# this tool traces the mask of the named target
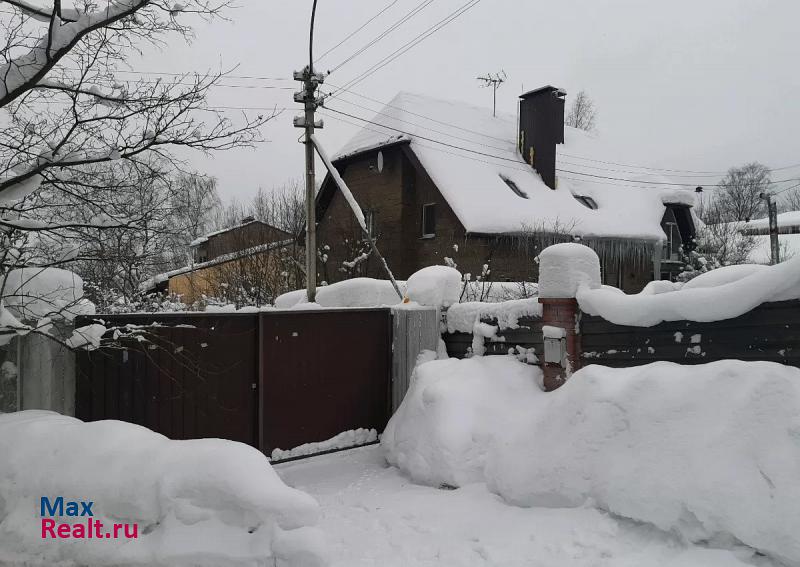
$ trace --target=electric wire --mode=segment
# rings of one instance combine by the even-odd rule
[[[353,31],[338,43],[327,50],[317,58],[316,62],[318,62],[330,53],[334,51],[375,20],[397,3],[400,0],[392,0],[392,1],[358,28]]]

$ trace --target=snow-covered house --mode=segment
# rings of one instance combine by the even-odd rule
[[[771,260],[771,252],[769,224],[769,217],[734,223],[741,234],[753,238],[753,247],[748,255],[748,259],[751,263],[762,264],[769,264]],[[788,211],[777,215],[779,251],[782,261],[794,257],[800,253],[800,211]]]
[[[488,265],[490,279],[497,281],[537,280],[536,256],[543,247],[554,242],[579,240],[595,249],[603,261],[603,282],[637,292],[651,279],[667,278],[679,270],[677,254],[680,245],[690,245],[695,231],[691,210],[694,194],[677,190],[652,173],[617,173],[623,155],[616,154],[594,135],[564,126],[564,91],[548,86],[520,96],[519,116],[499,114],[494,118],[490,109],[401,92],[369,121],[334,157],[335,164],[365,212],[368,224],[396,276],[403,279],[427,264],[455,263],[461,271],[478,277]],[[328,175],[317,197],[318,242],[321,249],[320,280],[333,281],[354,275],[383,276],[379,266],[365,253],[358,227],[339,192]]]
[[[292,239],[292,234],[250,216],[244,218],[239,224],[210,233],[193,240],[190,244],[193,260],[198,263],[210,261],[221,256],[238,252],[259,245]]]
[[[140,287],[145,292],[167,292],[181,296],[184,303],[190,304],[205,297],[229,297],[233,288],[253,289],[257,288],[274,289],[275,294],[297,287],[302,284],[293,266],[296,258],[302,254],[302,243],[290,233],[250,217],[236,225],[201,236],[190,243],[189,250],[192,262],[185,266],[154,277],[142,283]]]

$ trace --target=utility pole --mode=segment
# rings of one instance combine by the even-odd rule
[[[498,88],[506,81],[507,77],[505,71],[502,71],[494,74],[488,73],[484,76],[477,77],[476,79],[483,82],[483,87],[492,87],[493,91],[493,117],[496,117],[496,93]]]
[[[313,139],[315,128],[323,128],[322,120],[315,121],[315,109],[322,104],[322,100],[316,98],[316,88],[324,82],[324,75],[315,73],[313,66],[313,40],[315,16],[317,0],[313,1],[309,39],[309,64],[301,71],[295,71],[293,75],[295,80],[303,82],[303,90],[294,93],[294,102],[304,103],[304,114],[294,118],[294,127],[305,128],[305,170],[306,192],[306,215],[305,264],[307,299],[310,303],[315,302],[316,290],[316,256],[317,252],[316,239],[316,222],[315,199],[316,195],[315,178],[315,161]]]
[[[779,235],[777,217],[777,205],[773,198],[772,194],[768,193],[761,193],[760,197],[766,201],[768,210],[769,220],[769,227],[771,254],[771,264],[774,265],[780,263],[780,255],[778,233]]]

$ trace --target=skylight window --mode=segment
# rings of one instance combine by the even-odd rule
[[[573,195],[576,200],[583,205],[590,209],[595,210],[599,208],[596,202],[592,197],[579,195]]]
[[[504,175],[500,174],[499,176],[514,193],[521,198],[528,199],[529,197],[526,193],[521,190],[514,181]]]

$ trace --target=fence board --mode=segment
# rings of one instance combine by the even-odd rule
[[[800,300],[763,304],[737,318],[713,322],[674,321],[661,323],[650,327],[637,327],[617,325],[596,316],[582,315],[581,322],[582,359],[585,364],[596,363],[612,366],[632,366],[661,360],[687,364],[699,364],[723,359],[762,360],[800,366]]]
[[[505,355],[513,348],[520,347],[528,349],[533,348],[537,354],[542,354],[543,350],[542,323],[541,319],[537,317],[521,317],[518,322],[518,329],[502,329],[498,331],[498,338],[484,341],[486,355]],[[456,358],[465,358],[471,351],[473,340],[473,334],[460,332],[443,334],[443,339],[447,348],[448,356]],[[488,318],[481,321],[490,325],[497,325],[497,320],[493,318]]]
[[[82,420],[118,419],[142,425],[174,439],[183,439],[213,436],[257,445],[255,383],[257,379],[258,324],[256,314],[225,314],[225,324],[219,324],[220,316],[211,314],[160,314],[156,315],[136,315],[100,316],[108,326],[131,324],[148,325],[157,320],[162,326],[148,328],[148,336],[157,347],[153,349],[137,341],[123,341],[124,350],[109,348],[79,353],[77,359],[77,392],[76,415]],[[203,342],[216,352],[202,358]],[[88,324],[93,318],[83,318],[78,325]],[[193,328],[175,326],[189,323]]]

